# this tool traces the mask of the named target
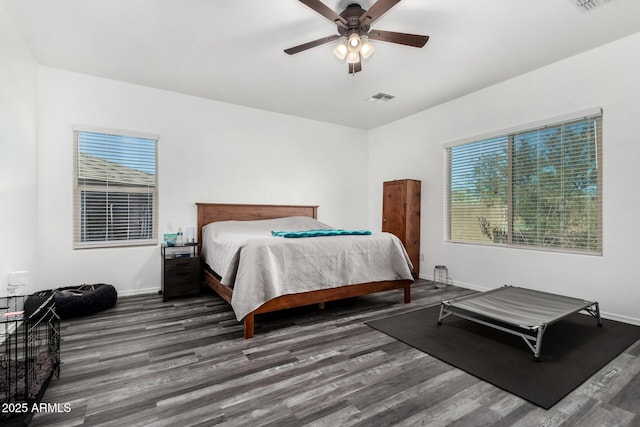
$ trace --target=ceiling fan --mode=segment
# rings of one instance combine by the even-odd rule
[[[338,59],[347,61],[350,73],[356,73],[362,70],[361,60],[370,56],[374,49],[369,40],[375,40],[422,48],[428,40],[429,36],[402,33],[373,29],[369,27],[401,0],[378,0],[366,11],[357,3],[349,4],[344,11],[338,14],[319,0],[298,0],[337,25],[338,34],[325,37],[283,50],[287,54],[292,55],[311,48],[338,40],[341,41],[334,47],[334,54]]]

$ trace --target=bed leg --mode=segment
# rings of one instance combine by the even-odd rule
[[[247,339],[252,338],[254,335],[254,313],[250,313],[245,316],[244,321],[244,338]]]
[[[412,284],[406,284],[404,287],[404,303],[407,304],[411,302],[411,292],[410,285]]]

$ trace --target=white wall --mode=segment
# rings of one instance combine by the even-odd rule
[[[288,204],[319,204],[319,220],[340,227],[362,227],[367,224],[368,168],[366,159],[367,135],[364,131],[297,118],[45,67],[39,67],[39,118],[38,122],[39,184],[38,214],[39,234],[38,257],[42,273],[41,289],[86,283],[113,283],[121,294],[158,290],[160,285],[160,246],[127,248],[74,250],[72,246],[73,142],[72,124],[78,124],[158,134],[159,223],[160,233],[196,225],[196,202]]]
[[[603,311],[610,317],[640,324],[640,271],[636,264],[639,259],[640,228],[636,226],[640,208],[637,174],[640,147],[636,129],[640,113],[640,33],[455,100],[374,130],[369,135],[369,209],[370,226],[379,229],[381,221],[382,182],[389,179],[412,178],[422,180],[421,252],[425,254],[425,262],[420,264],[423,277],[430,277],[435,264],[446,264],[455,283],[475,289],[488,289],[510,284],[598,300]],[[443,144],[465,138],[582,110],[593,107],[603,107],[603,256],[572,255],[527,250],[445,243],[444,238],[443,169]]]
[[[5,291],[8,271],[29,270],[32,290],[90,282],[113,282],[122,294],[158,290],[160,278],[159,247],[72,250],[72,123],[159,134],[160,232],[195,224],[196,201],[255,203],[304,203],[320,205],[319,219],[340,227],[360,227],[368,220],[371,229],[380,229],[382,181],[411,177],[422,181],[422,275],[429,278],[434,264],[446,264],[455,283],[475,289],[488,289],[507,283],[600,300],[603,311],[611,317],[640,324],[640,274],[634,265],[639,252],[635,244],[640,232],[634,225],[640,205],[635,182],[635,165],[640,157],[640,144],[634,138],[640,98],[640,33],[488,88],[377,129],[366,132],[73,73],[37,65],[0,4],[0,221],[3,241],[12,243],[0,245],[0,295]],[[604,109],[604,255],[599,257],[444,243],[442,144],[596,106]]]
[[[38,281],[36,256],[37,190],[36,186],[37,166],[36,136],[37,126],[37,65],[29,49],[18,34],[5,9],[4,5],[0,2],[0,296],[5,296],[7,291],[8,272],[17,271],[29,271],[29,286],[19,292],[26,294],[31,292]]]

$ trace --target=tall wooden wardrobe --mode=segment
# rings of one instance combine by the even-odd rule
[[[383,212],[382,231],[388,232],[397,236],[402,242],[406,249],[414,268],[414,276],[417,277],[419,273],[420,259],[420,214],[421,192],[421,181],[408,179],[389,181],[383,183]]]

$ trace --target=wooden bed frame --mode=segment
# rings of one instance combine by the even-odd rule
[[[244,317],[244,338],[251,338],[254,334],[254,319],[256,314],[264,313],[313,304],[322,304],[326,302],[364,295],[394,289],[404,289],[404,303],[409,303],[411,298],[410,291],[411,280],[393,280],[358,284],[280,296],[267,302]],[[270,219],[291,216],[305,216],[317,219],[317,206],[289,205],[233,204],[203,203],[196,203],[198,214],[198,243],[202,243],[202,227],[210,222],[229,220],[253,220]],[[203,264],[201,269],[206,283],[227,302],[231,303],[233,292],[231,288],[221,283]]]

